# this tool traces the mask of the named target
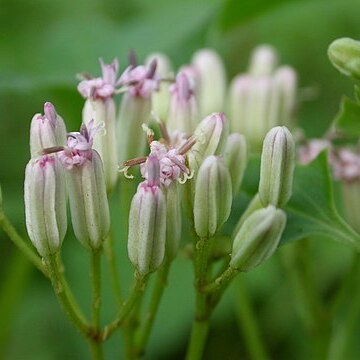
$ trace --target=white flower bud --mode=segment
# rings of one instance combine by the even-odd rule
[[[66,171],[72,222],[73,227],[76,238],[80,241],[83,246],[95,250],[99,249],[108,234],[110,226],[110,219],[108,202],[103,167],[101,159],[98,153],[95,150],[91,150],[91,159],[85,159],[82,164],[76,165]]]
[[[240,188],[241,183],[245,172],[247,160],[247,155],[246,140],[244,136],[237,133],[233,133],[228,137],[226,146],[224,154],[224,159],[228,169],[230,173],[232,184],[232,193],[235,198]]]
[[[181,238],[182,217],[181,210],[180,197],[178,184],[174,182],[166,189],[166,240],[166,255],[169,260],[172,260],[176,255],[180,246]]]
[[[29,236],[33,244],[41,256],[45,257],[56,253],[60,248],[66,232],[67,226],[66,203],[67,199],[64,172],[62,166],[55,155],[46,155],[30,160],[26,167],[24,190],[26,225]]]
[[[279,126],[270,130],[266,136],[263,145],[261,160],[260,178],[259,187],[259,194],[261,202],[265,206],[272,204],[278,207],[282,207],[286,204],[290,197],[292,192],[292,185],[295,160],[295,144],[292,136],[289,130],[283,126]]]
[[[162,81],[159,86],[159,90],[152,94],[152,109],[155,114],[164,122],[167,117],[170,97],[169,90],[169,81]],[[173,76],[172,72],[172,68],[170,60],[165,54],[159,53],[155,53],[148,56],[145,62],[146,66],[149,66],[155,59],[157,63],[157,73],[160,79],[167,79]]]
[[[192,64],[194,67],[197,74],[196,79],[198,82],[196,86],[196,93],[199,104],[200,112],[201,116],[206,116],[213,112],[223,111],[226,91],[226,74],[224,65],[221,58],[214,50],[208,49],[203,49],[198,51],[193,55]]]
[[[276,50],[272,46],[266,45],[260,45],[254,49],[251,55],[249,67],[249,73],[252,75],[261,76],[266,75],[270,75],[274,70],[277,65],[278,60]]]
[[[111,192],[116,183],[118,172],[117,147],[116,134],[116,113],[114,100],[111,96],[107,98],[91,99],[87,99],[84,106],[82,116],[83,114],[83,123],[88,124],[93,118],[95,121],[95,125],[104,125],[104,134],[99,134],[94,138],[93,149],[97,151],[101,157],[103,164],[107,191]]]
[[[162,189],[160,187],[160,168],[158,160],[155,156],[149,156],[148,160],[148,180],[143,182],[139,185],[138,189],[132,200],[129,217],[128,252],[130,260],[135,267],[138,273],[143,276],[158,269],[162,263],[165,255],[166,233],[166,199]]]
[[[286,223],[286,217],[285,212],[280,209],[276,209],[274,206],[270,205],[268,207],[254,211],[244,222],[234,239],[231,257],[230,266],[241,271],[247,271],[258,266],[268,259],[273,254],[277,248]]]
[[[203,162],[198,172],[195,186],[194,209],[194,224],[197,235],[204,238],[213,236],[218,229],[226,222],[230,214],[232,199],[231,179],[229,171],[221,158],[213,156],[209,156]]]
[[[177,130],[189,134],[193,133],[198,123],[199,118],[197,104],[190,82],[187,76],[184,72],[180,72],[176,78],[176,83],[171,86],[170,89],[171,95],[168,114],[166,123],[169,130],[173,131]]]
[[[360,42],[350,38],[341,38],[336,40],[331,43],[328,49],[328,55],[330,60],[335,67],[342,73],[347,76],[350,76],[356,79],[360,80]]]
[[[118,159],[120,163],[122,163],[130,159],[144,155],[146,140],[146,136],[143,135],[142,124],[149,122],[151,115],[151,97],[134,96],[129,93],[124,93],[121,104],[117,127],[118,153]]]
[[[35,114],[31,122],[30,135],[30,149],[32,157],[36,157],[40,155],[43,149],[52,147],[61,146],[65,145],[66,141],[66,128],[63,120],[56,112],[55,107],[49,102],[44,103],[44,115],[39,114]]]
[[[196,140],[196,142],[188,154],[191,169],[196,170],[201,164],[204,158],[208,156],[221,154],[225,147],[228,134],[228,125],[226,117],[223,113],[213,113],[205,118],[197,127],[193,135]]]

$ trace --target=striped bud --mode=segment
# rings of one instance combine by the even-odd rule
[[[160,168],[158,159],[154,156],[149,156],[148,161],[148,180],[141,183],[138,187],[137,191],[132,200],[129,217],[128,252],[130,260],[135,267],[138,273],[143,276],[158,269],[162,263],[165,255],[166,231],[166,199],[162,189],[160,187]]]
[[[195,186],[194,209],[194,219],[195,229],[199,237],[205,238],[213,236],[218,229],[226,222],[230,214],[232,199],[231,179],[229,171],[221,158],[213,156],[209,156],[203,162],[198,172]]]
[[[360,79],[360,42],[350,38],[341,38],[336,40],[331,43],[328,49],[328,55],[330,60],[334,67],[338,69],[342,73],[347,76],[350,76],[358,80]]]
[[[144,155],[146,141],[146,137],[143,133],[142,124],[149,122],[151,115],[151,97],[134,96],[130,93],[125,93],[123,96],[120,108],[117,127],[118,153],[118,159],[120,163],[124,163],[127,160]]]
[[[272,204],[277,207],[282,207],[286,204],[290,197],[292,192],[292,185],[295,160],[295,144],[292,136],[289,130],[283,126],[279,126],[270,130],[266,136],[263,145],[261,160],[260,178],[259,187],[259,194],[261,202],[265,206]]]
[[[101,157],[103,164],[107,191],[111,192],[116,182],[118,174],[117,146],[116,135],[116,113],[114,101],[112,97],[106,97],[108,98],[87,99],[84,106],[82,115],[83,117],[83,123],[88,124],[93,118],[95,121],[95,126],[102,124],[104,125],[104,134],[99,134],[94,138],[93,149],[97,151]]]
[[[67,201],[65,180],[63,168],[56,156],[52,155],[47,155],[30,160],[26,167],[24,189],[25,210],[27,231],[32,242],[41,256],[46,257],[59,251],[67,229],[66,200]]]
[[[172,260],[176,255],[180,246],[181,236],[182,219],[179,188],[177,183],[173,182],[166,190],[166,251],[166,255],[169,260]]]
[[[35,114],[31,122],[30,135],[30,149],[32,157],[36,157],[40,155],[42,150],[46,148],[49,148],[58,146],[62,146],[66,144],[66,129],[65,124],[63,120],[57,113],[54,106],[49,102],[44,103],[44,115],[39,114]]]
[[[232,185],[232,193],[235,198],[240,188],[241,183],[245,172],[247,160],[247,155],[246,140],[244,136],[240,134],[234,133],[228,137],[224,154],[224,159],[228,169],[230,173]]]
[[[171,95],[168,114],[166,123],[169,130],[173,131],[177,130],[189,134],[193,133],[198,123],[198,111],[197,104],[190,81],[184,72],[180,72],[176,78],[176,83],[171,86],[170,89]]]
[[[196,79],[198,82],[196,86],[196,93],[199,104],[200,112],[201,116],[206,116],[213,112],[223,111],[226,91],[226,74],[224,65],[221,58],[214,50],[208,49],[198,50],[193,56],[192,63],[196,73]]]
[[[159,86],[159,91],[152,93],[152,110],[162,121],[166,121],[168,110],[170,97],[169,92],[169,81],[162,81]],[[148,56],[145,62],[146,66],[149,66],[155,59],[157,63],[157,73],[160,78],[166,80],[173,77],[171,63],[169,58],[165,54],[159,53],[155,53]]]
[[[84,159],[81,164],[73,166],[66,171],[72,222],[75,235],[82,245],[88,248],[95,250],[99,249],[108,234],[110,226],[110,219],[108,202],[102,161],[98,153],[94,150],[91,150],[91,159]]]
[[[274,206],[270,205],[267,207],[253,212],[244,222],[234,239],[231,257],[230,266],[241,271],[247,271],[258,266],[268,259],[273,254],[277,248],[286,223],[286,217],[285,212],[280,209],[276,209]]]

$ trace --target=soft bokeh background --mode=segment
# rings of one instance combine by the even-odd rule
[[[351,93],[351,83],[331,67],[326,54],[327,47],[332,40],[344,36],[360,38],[359,1],[341,0],[276,1],[260,0],[180,0],[76,0],[26,0],[10,1],[0,0],[0,177],[5,209],[21,233],[25,233],[24,225],[23,190],[24,167],[29,157],[28,141],[30,120],[34,113],[41,112],[44,101],[52,101],[72,131],[78,129],[83,101],[77,92],[75,74],[82,71],[99,74],[98,58],[102,56],[108,63],[114,56],[119,58],[122,69],[126,66],[128,48],[134,49],[142,60],[149,52],[162,51],[168,54],[176,67],[189,61],[192,53],[200,47],[213,47],[222,55],[227,68],[229,78],[246,69],[249,53],[255,45],[268,42],[278,49],[282,63],[289,63],[298,70],[301,87],[311,88],[316,97],[310,102],[302,102],[298,116],[301,125],[309,136],[320,136],[336,114],[341,93]],[[0,358],[12,360],[88,359],[88,350],[80,336],[68,323],[58,306],[49,284],[18,252],[2,232],[0,232]],[[272,356],[278,359],[307,359],[307,338],[294,308],[294,297],[277,256],[245,277],[253,298],[262,333]],[[193,308],[191,263],[181,257],[175,262],[147,354],[148,359],[182,359],[189,332]],[[229,359],[248,358],[241,330],[237,327],[234,306],[237,300],[235,290],[231,289],[214,316],[205,359]],[[321,289],[326,292],[346,268],[350,250],[339,244],[318,240],[311,243],[314,256],[314,273]],[[64,255],[68,276],[83,306],[89,310],[89,285],[86,280],[88,260],[85,252],[72,237],[70,230],[64,246]],[[131,271],[122,238],[117,244],[124,287],[130,286]],[[106,346],[106,359],[119,358],[120,336],[115,336]],[[113,313],[113,304],[106,288],[104,318],[108,320]],[[117,218],[118,197],[112,197],[114,229],[122,223]],[[360,352],[354,345],[350,350],[351,359],[359,357]]]

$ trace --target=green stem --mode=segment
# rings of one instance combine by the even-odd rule
[[[91,269],[92,291],[92,319],[94,328],[97,333],[100,327],[100,320],[101,298],[101,251],[93,251],[91,254]]]
[[[67,314],[70,320],[73,324],[84,336],[88,338],[91,334],[91,329],[81,311],[79,307],[75,301],[74,297],[69,288],[67,284],[62,271],[62,267],[60,263],[59,254],[51,255],[45,259],[44,259],[48,267],[51,280],[55,293],[60,303],[64,310]]]
[[[235,308],[239,327],[242,331],[245,341],[246,346],[251,359],[256,360],[263,360],[270,359],[266,352],[265,346],[260,334],[260,332],[249,296],[246,285],[243,278],[239,277],[235,282],[236,286],[235,291]]]
[[[141,358],[144,355],[145,349],[151,333],[155,319],[165,287],[167,286],[167,281],[170,265],[169,261],[164,263],[164,264],[158,271],[149,307],[145,317],[144,324],[137,343],[136,346],[136,355]]]
[[[48,275],[40,257],[36,253],[29,243],[24,240],[18,233],[5,214],[1,208],[0,213],[0,226],[3,230],[17,247],[35,267],[40,271],[48,278]]]
[[[234,268],[229,266],[225,271],[212,282],[208,284],[204,287],[203,286],[202,291],[209,293],[212,293],[217,292],[221,290],[223,291],[234,277],[238,274],[238,270]]]
[[[109,324],[105,327],[102,336],[102,340],[106,340],[121,326],[122,326],[127,317],[130,313],[133,308],[141,297],[146,283],[146,278],[140,277],[141,278],[136,278],[136,282],[127,300],[123,303],[118,312],[114,321]]]
[[[110,233],[104,244],[106,257],[108,263],[111,280],[112,286],[115,296],[117,304],[120,305],[122,301],[121,289],[120,280],[117,268],[116,258],[114,250],[114,238],[112,234]]]

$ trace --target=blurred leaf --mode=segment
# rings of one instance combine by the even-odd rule
[[[220,29],[225,32],[226,32],[244,23],[245,22],[265,13],[279,6],[284,4],[289,3],[289,0],[275,0],[271,1],[265,0],[227,0],[223,7],[222,12],[220,16],[219,23]]]
[[[334,202],[332,181],[330,176],[327,158],[327,153],[323,152],[312,162],[308,165],[297,165],[295,170],[292,196],[288,204],[285,209],[288,216],[287,225],[281,241],[283,244],[289,241],[302,239],[311,236],[322,236],[352,244],[360,252],[360,236],[353,230],[349,226],[339,215]],[[243,184],[243,190],[248,194],[254,195],[257,191],[257,187],[259,175],[259,158],[254,157],[250,161]]]
[[[353,138],[360,136],[360,105],[356,102],[352,101],[351,99],[344,95],[341,101],[340,110],[335,119],[335,124],[336,128],[342,132],[343,134]]]

